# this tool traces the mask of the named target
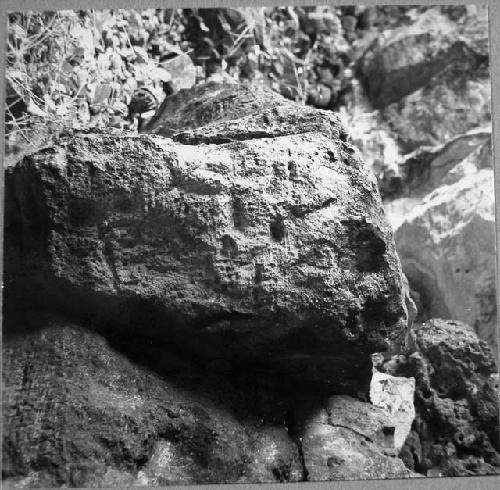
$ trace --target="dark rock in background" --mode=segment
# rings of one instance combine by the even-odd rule
[[[412,470],[432,476],[457,476],[500,473],[500,445],[498,387],[498,373],[491,350],[485,342],[479,339],[473,329],[464,323],[445,320],[434,319],[415,327],[415,353],[407,357],[399,356],[386,363],[381,369],[398,376],[414,376],[416,380],[415,405],[417,414],[412,431],[401,454],[402,458]]]
[[[383,112],[385,119],[392,128],[405,151],[413,151],[423,145],[430,145],[441,144],[473,128],[490,123],[490,81],[487,76],[477,79],[465,77],[461,69],[459,73],[450,70],[441,77],[431,81],[423,88],[413,93],[401,101],[388,107]]]
[[[489,121],[489,86],[487,35],[487,19],[479,19],[474,16],[465,17],[459,24],[437,9],[429,9],[417,17],[413,23],[399,27],[378,37],[358,62],[359,75],[375,108],[384,109],[384,116],[398,136],[401,143],[407,148],[413,149],[423,144],[436,144]],[[483,30],[473,26],[482,20]]]
[[[409,152],[421,153],[428,146],[441,146],[478,127],[486,128],[490,122],[490,87],[488,49],[488,19],[486,10],[471,6],[462,9],[439,7],[424,8],[419,14],[417,8],[410,11],[390,28],[385,27],[383,31],[361,37],[357,67],[357,72],[367,95],[367,101],[355,90],[353,107],[347,109],[350,131],[361,136],[365,160],[370,162],[379,160],[379,146],[369,142],[371,129],[366,127],[366,118],[375,107],[377,116],[369,118],[374,131],[384,129],[383,137],[380,141],[384,155],[382,162],[377,163],[382,169],[373,168],[379,179],[383,196],[392,199],[397,187],[389,185],[393,179],[401,180],[404,187],[407,174],[398,172],[397,165],[410,156]],[[383,147],[391,146],[393,141],[397,142],[401,156],[392,150],[388,153]],[[365,44],[371,38],[371,44]]]
[[[302,467],[297,446],[289,436],[284,425],[271,424],[249,413],[248,408],[253,402],[247,385],[248,400],[243,400],[245,391],[236,385],[231,386],[202,367],[162,349],[166,346],[142,345],[143,352],[160,356],[155,367],[163,369],[160,376],[133,362],[110,346],[105,339],[83,326],[58,318],[50,318],[46,323],[38,318],[38,330],[5,339],[3,354],[3,413],[10,423],[4,426],[3,472],[9,484],[50,487],[64,485],[80,487],[96,486],[165,485],[175,483],[216,483],[297,481],[302,478]]]

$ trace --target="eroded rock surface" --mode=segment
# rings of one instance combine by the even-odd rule
[[[417,414],[412,431],[401,454],[407,465],[416,471],[431,476],[452,476],[500,473],[500,444],[498,388],[498,373],[491,350],[485,342],[479,339],[471,327],[461,322],[434,319],[415,327],[415,353],[407,357],[399,356],[384,364],[385,370],[397,376],[414,376],[416,380],[415,405]]]
[[[257,402],[251,399],[250,380],[238,379],[247,384],[247,391],[227,382],[224,377],[169,352],[165,355],[165,346],[140,346],[144,352],[165,358],[154,366],[161,371],[161,376],[130,360],[111,346],[104,338],[82,326],[59,318],[51,318],[46,324],[36,319],[37,329],[5,338],[3,353],[3,415],[8,423],[4,424],[3,472],[9,486],[36,486],[51,487],[65,485],[81,487],[98,486],[164,485],[176,483],[216,483],[296,481],[302,479],[303,473],[297,445],[289,436],[284,424],[265,423],[248,409]],[[116,338],[116,346],[122,347],[127,338]],[[257,389],[257,398],[266,399]],[[18,323],[18,330],[27,325]]]
[[[495,275],[496,265],[495,239],[494,182],[492,169],[482,169],[449,185],[443,185],[424,198],[421,203],[415,206],[398,229],[395,236],[404,272],[409,281],[420,317],[424,320],[433,317],[449,318],[465,322],[474,327],[480,338],[487,341],[496,356],[497,350],[497,321]]]
[[[345,132],[335,116],[300,107],[273,94],[273,101],[283,101],[283,109],[276,109],[284,123],[265,129],[252,139],[224,144],[200,144],[200,129],[182,133],[185,144],[160,137],[77,133],[62,137],[55,146],[29,157],[7,174],[6,251],[6,288],[10,304],[22,304],[23,299],[88,317],[105,328],[121,328],[158,338],[173,340],[183,350],[207,357],[270,365],[289,376],[352,393],[367,390],[370,376],[370,353],[385,349],[406,334],[406,314],[399,261],[372,174],[365,168],[355,148],[346,141]],[[228,121],[210,123],[203,115],[207,135],[229,134]],[[240,133],[250,124],[246,118],[230,121]],[[217,107],[217,91],[209,102]],[[278,137],[273,128],[285,128]],[[243,87],[243,99],[251,97]]]

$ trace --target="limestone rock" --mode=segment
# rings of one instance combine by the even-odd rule
[[[500,448],[498,382],[498,372],[490,349],[486,343],[478,338],[473,329],[464,323],[445,320],[434,319],[415,327],[416,352],[403,361],[386,363],[385,368],[389,373],[399,376],[416,376],[415,406],[417,415],[412,431],[401,454],[407,465],[419,473],[452,476],[500,473]]]
[[[183,351],[207,357],[270,366],[292,377],[353,393],[367,390],[371,371],[369,355],[405,337],[406,313],[400,266],[373,176],[365,167],[337,118],[281,100],[284,106],[276,112],[283,122],[247,140],[221,144],[201,144],[198,130],[184,131],[183,143],[157,136],[112,135],[77,133],[63,136],[56,145],[31,156],[9,172],[6,178],[6,304],[22,306],[26,299],[52,309],[90,318],[102,327],[171,340]],[[200,115],[209,135],[229,134],[227,121],[209,123],[212,116]],[[249,120],[242,118],[236,132],[247,126]],[[238,104],[238,94],[230,100],[235,108]]]
[[[78,324],[52,317],[45,323],[36,319],[36,329],[26,330],[26,324],[19,324],[3,338],[3,471],[6,487],[57,487],[65,485],[78,487],[152,485],[217,483],[298,481],[303,475],[298,449],[283,425],[265,421],[250,414],[239,383],[228,383],[224,378],[211,376],[210,372],[165,350],[163,369],[155,365],[158,374],[129,360],[99,335]],[[149,354],[155,350],[147,344],[139,348]]]
[[[497,322],[495,276],[496,263],[495,240],[494,182],[492,169],[482,169],[475,173],[467,176],[452,184],[440,187],[424,198],[421,203],[415,206],[398,229],[395,236],[404,272],[408,278],[419,313],[419,317],[424,320],[434,317],[449,318],[465,322],[474,327],[480,338],[487,341],[496,356],[497,350]]]

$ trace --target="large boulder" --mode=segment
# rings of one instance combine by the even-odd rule
[[[132,334],[171,341],[185,352],[240,363],[260,364],[329,389],[352,393],[367,391],[371,372],[370,354],[403,341],[407,326],[400,265],[373,175],[367,170],[335,115],[292,104],[276,94],[269,114],[259,114],[213,123],[203,115],[204,128],[185,130],[169,139],[158,136],[74,133],[61,137],[55,145],[32,155],[6,174],[6,308],[36,305],[90,319],[102,328],[127,330]],[[210,103],[219,108],[216,97],[226,98],[224,90],[214,93]],[[230,85],[234,107],[238,106],[238,91]],[[258,135],[248,133],[251,126],[261,126]],[[243,100],[248,100],[248,90],[242,87]],[[261,95],[256,90],[253,95],[258,105]],[[262,96],[267,103],[270,96],[267,91]]]
[[[396,232],[395,237],[404,272],[408,278],[421,320],[435,317],[448,318],[462,321],[474,327],[480,338],[487,340],[496,356],[497,350],[497,319],[495,273],[496,267],[494,185],[493,170],[485,168],[466,176],[451,184],[441,186],[427,196],[413,208]]]
[[[500,443],[498,387],[498,373],[491,350],[485,342],[479,339],[473,329],[464,323],[447,320],[433,319],[425,323],[417,325],[414,330],[415,352],[409,356],[397,356],[384,364],[382,370],[398,376],[414,376],[416,380],[415,405],[417,415],[413,427],[401,454],[402,458],[411,469],[429,476],[458,476],[500,473]]]

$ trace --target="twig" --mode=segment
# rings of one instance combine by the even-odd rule
[[[247,25],[235,42],[231,51],[227,56],[229,58],[238,50],[243,42],[243,40],[246,35],[250,29],[250,25]]]

